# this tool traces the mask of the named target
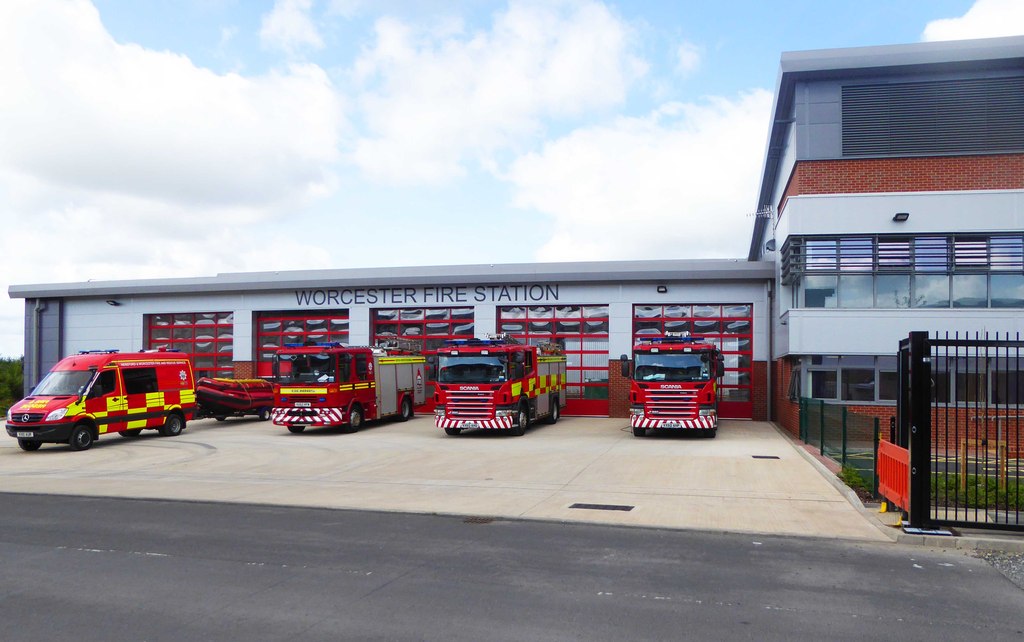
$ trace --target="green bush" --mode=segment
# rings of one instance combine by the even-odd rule
[[[6,409],[12,405],[23,397],[23,358],[0,358],[0,408]]]
[[[945,506],[960,506],[966,508],[976,508],[1010,510],[1024,510],[1024,500],[1018,480],[1007,480],[1006,489],[999,489],[996,476],[984,477],[973,475],[967,475],[966,490],[961,490],[959,474],[941,474],[933,477],[931,491],[932,501]]]

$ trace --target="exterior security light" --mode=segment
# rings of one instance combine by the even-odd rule
[[[892,220],[895,222],[904,222],[908,220],[909,216],[909,212],[898,212],[893,216]]]
[[[775,239],[769,239],[765,244],[765,250],[770,252],[775,250],[776,248],[776,243]]]
[[[663,285],[658,285],[657,288],[657,292],[661,294],[667,293],[669,291],[668,290],[667,286]]]
[[[111,306],[120,306],[121,304],[118,300],[109,299],[105,301],[107,302],[106,303]]]

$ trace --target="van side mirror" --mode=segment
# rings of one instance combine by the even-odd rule
[[[630,376],[630,362],[628,357],[625,353],[620,356],[620,361],[621,373],[622,377],[628,379]]]

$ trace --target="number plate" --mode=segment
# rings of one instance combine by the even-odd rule
[[[293,406],[300,408],[310,408],[311,406],[311,402],[296,402]]]
[[[34,433],[32,432],[17,432],[16,435],[17,438],[32,438],[34,437]]]
[[[682,426],[681,422],[675,421],[665,421],[662,425],[666,428],[679,428]]]
[[[480,426],[479,422],[473,421],[465,421],[461,423],[461,428],[479,428]]]

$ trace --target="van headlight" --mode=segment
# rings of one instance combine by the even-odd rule
[[[11,422],[13,421],[12,414],[12,408],[9,408],[6,413],[6,420],[7,422]]]
[[[67,412],[67,407],[63,408],[60,408],[50,412],[46,417],[45,421],[58,421],[64,418]]]

